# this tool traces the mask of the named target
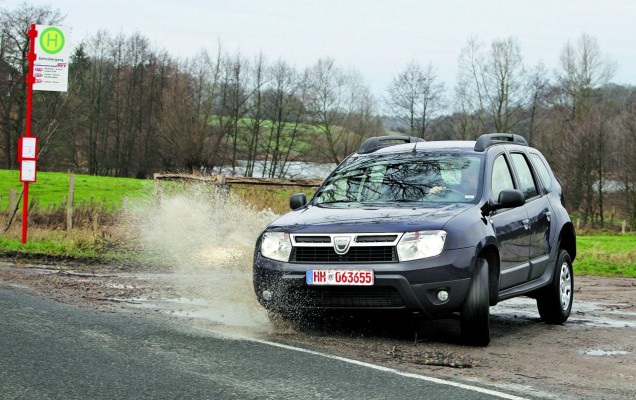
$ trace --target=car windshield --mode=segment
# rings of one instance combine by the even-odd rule
[[[482,157],[475,155],[410,153],[377,156],[353,157],[340,166],[317,194],[314,200],[315,204],[334,204],[361,203],[388,204],[422,202],[445,203],[475,203],[479,197],[481,189],[479,185]]]

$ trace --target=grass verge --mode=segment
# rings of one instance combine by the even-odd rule
[[[79,265],[110,264],[117,261],[123,261],[130,258],[121,252],[110,250],[106,250],[101,243],[92,239],[90,234],[80,230],[69,233],[58,231],[30,230],[29,239],[26,244],[22,244],[20,238],[16,238],[17,235],[9,235],[0,236],[0,258],[21,262],[48,263],[70,263]]]
[[[577,236],[577,257],[574,263],[574,274],[616,277],[636,277],[636,234],[625,234],[606,236],[602,235],[586,236]]]

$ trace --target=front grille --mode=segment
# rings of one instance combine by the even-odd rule
[[[369,263],[398,262],[396,247],[392,246],[370,246],[368,247],[351,247],[347,253],[343,255],[338,255],[332,247],[294,247],[290,257],[290,262],[315,263]]]
[[[393,242],[397,239],[397,235],[361,235],[357,237],[356,237],[355,241],[358,243],[374,243],[389,242]]]
[[[306,287],[290,288],[287,294],[289,300],[292,300],[299,308],[399,308],[404,307],[403,301],[397,290],[392,287],[333,287]]]
[[[331,243],[331,237],[329,236],[296,236],[294,240],[298,243]]]

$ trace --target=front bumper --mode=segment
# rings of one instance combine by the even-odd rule
[[[259,251],[255,251],[253,283],[257,298],[262,305],[269,310],[284,313],[310,309],[373,310],[400,310],[433,318],[443,316],[459,310],[469,287],[475,260],[475,253],[473,247],[464,249],[446,250],[438,257],[405,262],[358,264],[316,264],[280,262],[262,257]],[[375,281],[374,286],[311,286],[306,283],[305,274],[308,269],[374,269]],[[439,290],[446,290],[450,296],[444,302],[438,299]]]

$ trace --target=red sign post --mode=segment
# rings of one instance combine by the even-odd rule
[[[38,150],[38,138],[31,135],[33,90],[52,91],[67,91],[68,79],[68,69],[69,47],[62,27],[31,24],[28,34],[30,39],[29,52],[27,56],[29,63],[29,70],[26,77],[27,89],[26,120],[26,129],[25,136],[18,141],[18,161],[20,165],[20,180],[23,184],[23,196],[22,243],[25,244],[27,240],[28,212],[28,195],[29,183],[36,181]],[[33,75],[37,59],[38,76]],[[35,41],[39,35],[40,39]]]
[[[32,101],[33,95],[34,73],[34,64],[37,57],[35,51],[35,40],[38,34],[35,24],[32,24],[28,33],[30,40],[29,52],[27,58],[29,62],[29,72],[26,78],[27,87],[26,126],[25,136],[19,139],[18,154],[18,160],[20,163],[20,179],[23,183],[23,199],[22,238],[22,243],[25,244],[27,240],[28,214],[28,194],[29,182],[35,182],[36,176],[37,150],[37,138],[31,137]]]

